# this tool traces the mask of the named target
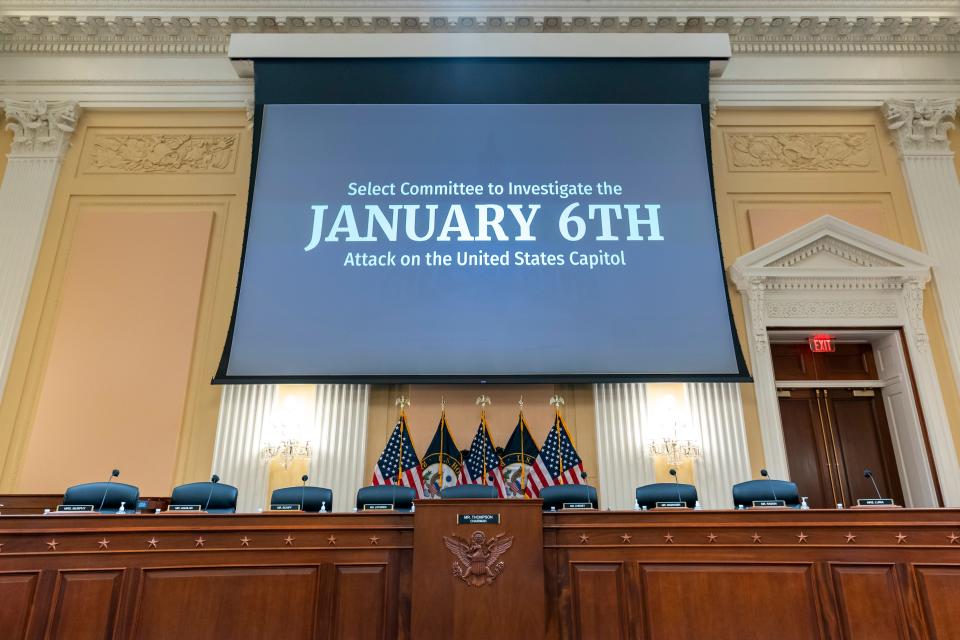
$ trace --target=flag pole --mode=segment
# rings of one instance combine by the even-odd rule
[[[550,404],[555,407],[555,425],[557,440],[557,449],[559,469],[559,477],[561,485],[566,483],[563,476],[563,462],[560,441],[560,425],[561,421],[560,416],[560,407],[566,403],[562,395],[556,394],[550,399]]]
[[[440,485],[441,491],[444,487],[444,474],[443,470],[444,460],[444,429],[446,425],[445,416],[445,400],[443,396],[441,398],[441,413],[440,436],[439,459],[439,465]]]
[[[402,473],[403,437],[405,426],[405,407],[410,405],[410,401],[405,396],[401,395],[397,399],[395,403],[400,408],[399,425],[400,444],[398,460],[398,469],[396,485],[401,485]]]
[[[525,458],[524,449],[524,426],[523,415],[522,413],[524,404],[522,394],[518,403],[520,408],[519,413],[520,440],[521,452],[521,491],[525,499],[527,497],[525,492],[526,488]]]
[[[481,425],[484,431],[485,436],[489,436],[485,419],[485,407],[493,403],[491,400],[486,394],[482,394],[476,398],[475,403],[481,407],[480,413],[481,421]],[[485,437],[483,447],[483,484],[487,486],[487,470],[486,463],[487,443],[488,437]]]

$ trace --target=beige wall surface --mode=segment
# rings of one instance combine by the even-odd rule
[[[135,111],[85,110],[61,170],[4,395],[0,402],[0,491],[55,492],[74,482],[99,480],[114,466],[123,468],[123,480],[139,485],[144,494],[168,494],[175,483],[203,478],[209,473],[221,391],[211,385],[230,319],[241,249],[250,158],[250,133],[243,111]]]
[[[830,214],[918,250],[922,248],[900,164],[880,109],[832,110],[772,110],[720,108],[712,135],[718,215],[724,264],[728,268],[739,256],[824,214]],[[960,399],[947,356],[933,285],[925,292],[925,321],[955,441],[960,443]],[[764,465],[758,415],[753,385],[742,385],[751,466],[755,471]],[[731,282],[728,287],[740,338],[749,362],[741,297]]]

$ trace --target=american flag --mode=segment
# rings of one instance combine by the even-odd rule
[[[561,416],[557,411],[554,424],[541,447],[530,473],[527,484],[527,494],[537,498],[544,487],[559,484],[582,484],[583,463],[576,450]]]
[[[374,485],[400,485],[414,488],[419,496],[423,496],[422,475],[420,461],[414,449],[406,424],[405,415],[401,415],[374,469],[373,480]]]
[[[491,484],[497,488],[498,493],[501,498],[507,495],[502,468],[502,462],[495,450],[487,428],[485,418],[481,418],[481,422],[472,443],[468,454],[465,458],[460,474],[462,484]]]

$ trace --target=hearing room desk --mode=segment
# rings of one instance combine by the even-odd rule
[[[178,640],[268,638],[524,638],[696,638],[701,639],[960,638],[960,511],[894,509],[829,511],[573,512],[540,514],[538,502],[481,500],[419,502],[415,514],[394,513],[202,515],[96,515],[0,516],[0,638],[174,638]],[[456,536],[469,545],[476,531],[483,540],[465,565],[442,539]],[[458,524],[458,515],[499,514],[501,524]],[[490,548],[498,558],[487,565]]]

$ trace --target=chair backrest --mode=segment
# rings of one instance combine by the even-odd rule
[[[443,499],[468,499],[499,498],[496,487],[491,485],[473,484],[463,484],[445,488],[440,491],[440,497]]]
[[[738,509],[741,504],[746,508],[751,508],[754,500],[784,500],[787,507],[799,507],[800,501],[797,485],[795,483],[781,480],[760,479],[747,481],[734,485],[732,490],[734,504]]]
[[[170,505],[200,505],[202,510],[205,506],[208,513],[235,513],[238,495],[238,489],[233,486],[220,483],[206,482],[197,482],[181,485],[174,488],[171,497]]]
[[[297,504],[302,506],[302,510],[306,512],[319,512],[322,505],[328,513],[332,511],[333,495],[332,489],[312,486],[294,486],[273,490],[271,497],[271,504]]]
[[[569,484],[565,485],[557,485],[545,487],[540,491],[540,497],[543,501],[543,510],[548,511],[554,508],[559,511],[563,508],[563,504],[568,503],[591,503],[594,509],[598,509],[598,500],[597,491],[595,487],[588,485]]]
[[[139,496],[139,487],[117,482],[94,482],[71,486],[65,492],[62,505],[93,505],[94,509],[102,513],[114,513],[119,509],[121,502],[125,503],[124,507],[125,511],[136,512]],[[102,502],[103,507],[99,508]]]
[[[696,487],[690,484],[663,482],[636,487],[636,501],[640,508],[654,509],[657,502],[675,502],[680,501],[685,502],[687,507],[693,508],[698,499]]]
[[[356,503],[358,510],[363,510],[365,505],[372,504],[393,504],[396,511],[410,511],[417,492],[411,487],[388,485],[377,485],[362,488],[358,490]]]

